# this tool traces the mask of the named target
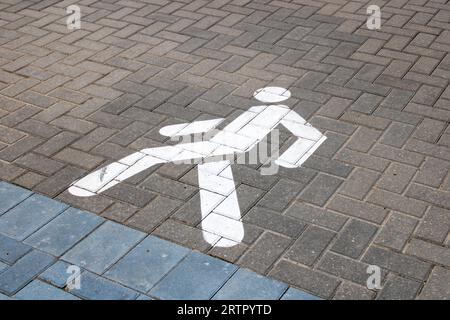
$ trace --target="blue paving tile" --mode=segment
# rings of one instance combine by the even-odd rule
[[[136,300],[140,300],[149,301],[154,300],[150,297],[142,294],[141,295],[140,294]]]
[[[104,275],[127,286],[143,292],[147,292],[168,272],[186,256],[191,251],[185,248],[155,237],[149,236],[124,257]]]
[[[2,181],[0,181],[0,217],[4,213],[24,200],[32,194],[32,192],[22,188],[13,185]]]
[[[113,222],[108,221],[101,226],[64,255],[63,259],[81,267],[99,274],[103,273],[107,269],[124,255],[142,239],[146,236],[144,233],[132,229]]]
[[[69,290],[71,293],[85,299],[94,300],[133,300],[138,297],[139,293],[135,291],[118,284],[89,272],[86,271],[81,274],[81,285],[80,289]]]
[[[32,249],[31,247],[11,238],[0,234],[0,260],[1,260],[9,264],[13,264],[14,263]]]
[[[86,212],[73,208],[69,208],[46,225],[28,238],[24,242],[36,248],[54,255],[59,256],[63,254],[92,231],[104,221],[104,219],[94,214]]]
[[[0,274],[7,266],[5,263],[0,262]]]
[[[0,293],[0,301],[11,300],[13,300],[11,298],[7,296]]]
[[[14,297],[21,300],[80,300],[71,294],[60,289],[43,282],[39,280],[34,280],[24,288],[18,292]]]
[[[20,289],[33,279],[37,275],[47,268],[54,260],[53,257],[38,251],[32,251],[23,257],[11,266],[6,268],[0,275],[0,292],[11,295]]]
[[[322,300],[321,298],[310,294],[305,292],[291,287],[287,291],[283,296],[281,299],[282,300]]]
[[[182,299],[197,300],[210,299],[228,279],[236,271],[237,267],[233,265],[212,257],[196,252],[192,252],[179,264],[159,283],[150,291],[150,295],[162,299]]]
[[[18,205],[0,217],[0,232],[17,240],[21,241],[30,235],[55,217],[68,207],[67,205],[62,203],[40,195],[34,194]]]
[[[288,287],[288,285],[270,278],[266,277],[245,269],[239,269],[227,282],[214,297],[214,300],[276,300],[280,298]]]
[[[62,261],[58,261],[42,273],[39,277],[41,279],[51,284],[60,288],[62,288],[66,286],[66,284],[67,280],[70,275],[67,271],[69,267],[71,264]]]

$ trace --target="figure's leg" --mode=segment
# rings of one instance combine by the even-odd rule
[[[93,196],[102,192],[129,178],[134,175],[139,173],[153,166],[161,163],[190,161],[194,159],[199,159],[210,156],[220,145],[207,141],[196,142],[172,146],[168,146],[144,149],[98,170],[77,181],[69,188],[69,192],[74,195],[82,197]]]
[[[85,177],[77,181],[69,188],[69,192],[74,195],[82,197],[87,197],[96,195],[114,186],[124,180],[157,164],[169,162],[165,159],[144,153],[143,151],[137,152],[120,160],[91,173]],[[180,150],[174,150],[174,147],[166,147],[154,148],[156,152],[163,154],[173,153]]]
[[[200,193],[202,220],[201,227],[203,231],[204,240],[213,245],[224,247],[229,247],[241,242],[244,237],[244,229],[241,220],[241,214],[231,167],[230,161],[222,161],[218,162],[205,163],[198,166],[198,174]],[[223,237],[218,243],[218,236]]]

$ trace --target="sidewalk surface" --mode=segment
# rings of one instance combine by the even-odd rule
[[[156,299],[199,300],[216,299],[227,300],[232,299],[243,300],[261,299],[266,300],[318,300],[319,298],[275,280],[257,274],[251,271],[169,242],[100,217],[94,214],[79,210],[57,201],[4,182],[0,182],[0,299],[24,299],[28,300],[43,299],[72,300],[80,299],[147,300]],[[75,286],[75,274],[70,266],[78,266],[79,286]]]
[[[112,297],[135,298],[145,293],[155,298],[174,298],[158,280],[170,282],[181,289],[189,271],[209,262],[211,270],[197,275],[203,298],[234,293],[236,283],[258,283],[262,297],[283,298],[288,287],[325,299],[450,299],[450,36],[450,4],[443,0],[346,1],[198,0],[82,0],[76,1],[0,0],[0,180],[0,292],[9,296],[30,298],[39,295],[90,298],[111,292]],[[226,117],[225,125],[259,102],[252,98],[254,90],[267,86],[278,86],[289,89],[293,96],[284,102],[328,138],[299,169],[280,168],[276,175],[261,175],[259,165],[232,165],[245,231],[243,242],[229,248],[215,247],[203,240],[196,166],[167,164],[156,166],[92,198],[78,198],[66,191],[73,181],[136,151],[175,143],[158,133],[166,125]],[[86,286],[79,292],[63,292],[60,274],[66,272],[66,262],[85,268]],[[381,7],[382,19],[380,30],[367,30],[367,7],[374,3]],[[81,7],[81,30],[68,30],[66,8],[73,3]],[[382,290],[369,290],[366,286],[368,265],[380,266]],[[280,127],[283,151],[296,140],[292,135]],[[163,263],[145,250],[168,259]],[[141,271],[155,262],[153,273]],[[13,257],[1,255],[13,251]]]

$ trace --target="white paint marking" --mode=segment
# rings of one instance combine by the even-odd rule
[[[201,227],[205,241],[213,245],[224,247],[231,247],[241,242],[244,237],[244,229],[241,219],[241,214],[230,160],[208,162],[208,158],[215,156],[225,156],[243,153],[251,149],[281,123],[298,138],[275,162],[281,166],[289,168],[298,167],[311,156],[316,149],[325,141],[326,137],[310,125],[298,114],[284,105],[253,106],[216,134],[208,141],[204,141],[180,144],[175,146],[167,146],[144,149],[92,173],[76,182],[69,188],[69,192],[76,196],[85,197],[94,196],[139,173],[157,164],[197,159],[205,159],[205,163],[198,164],[198,173],[202,218]],[[214,119],[167,126],[159,130],[161,134],[172,137],[207,132],[214,128],[225,119]],[[267,87],[255,91],[254,97],[260,101],[266,103],[278,102],[288,99],[291,95],[289,90],[279,87]]]

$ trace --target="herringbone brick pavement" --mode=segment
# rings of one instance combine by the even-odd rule
[[[105,217],[266,274],[322,297],[336,299],[450,298],[450,60],[450,4],[444,0],[345,1],[341,0],[212,0],[82,0],[76,1],[0,0],[0,178],[91,211]],[[96,197],[83,199],[72,196],[65,190],[73,181],[98,168],[141,149],[173,143],[159,134],[159,128],[169,124],[224,117],[229,121],[254,104],[253,90],[270,84],[289,88],[294,96],[286,103],[329,137],[316,153],[299,169],[283,169],[275,176],[261,176],[256,165],[237,165],[233,167],[246,235],[244,242],[232,248],[213,248],[201,238],[197,174],[193,165],[161,165],[136,176]],[[371,263],[383,269],[383,290],[366,289],[367,267]],[[80,5],[82,14],[80,30],[67,30],[65,8],[71,4]],[[368,30],[366,9],[372,3],[382,8],[381,30]],[[295,140],[286,132],[282,137],[284,148]]]

